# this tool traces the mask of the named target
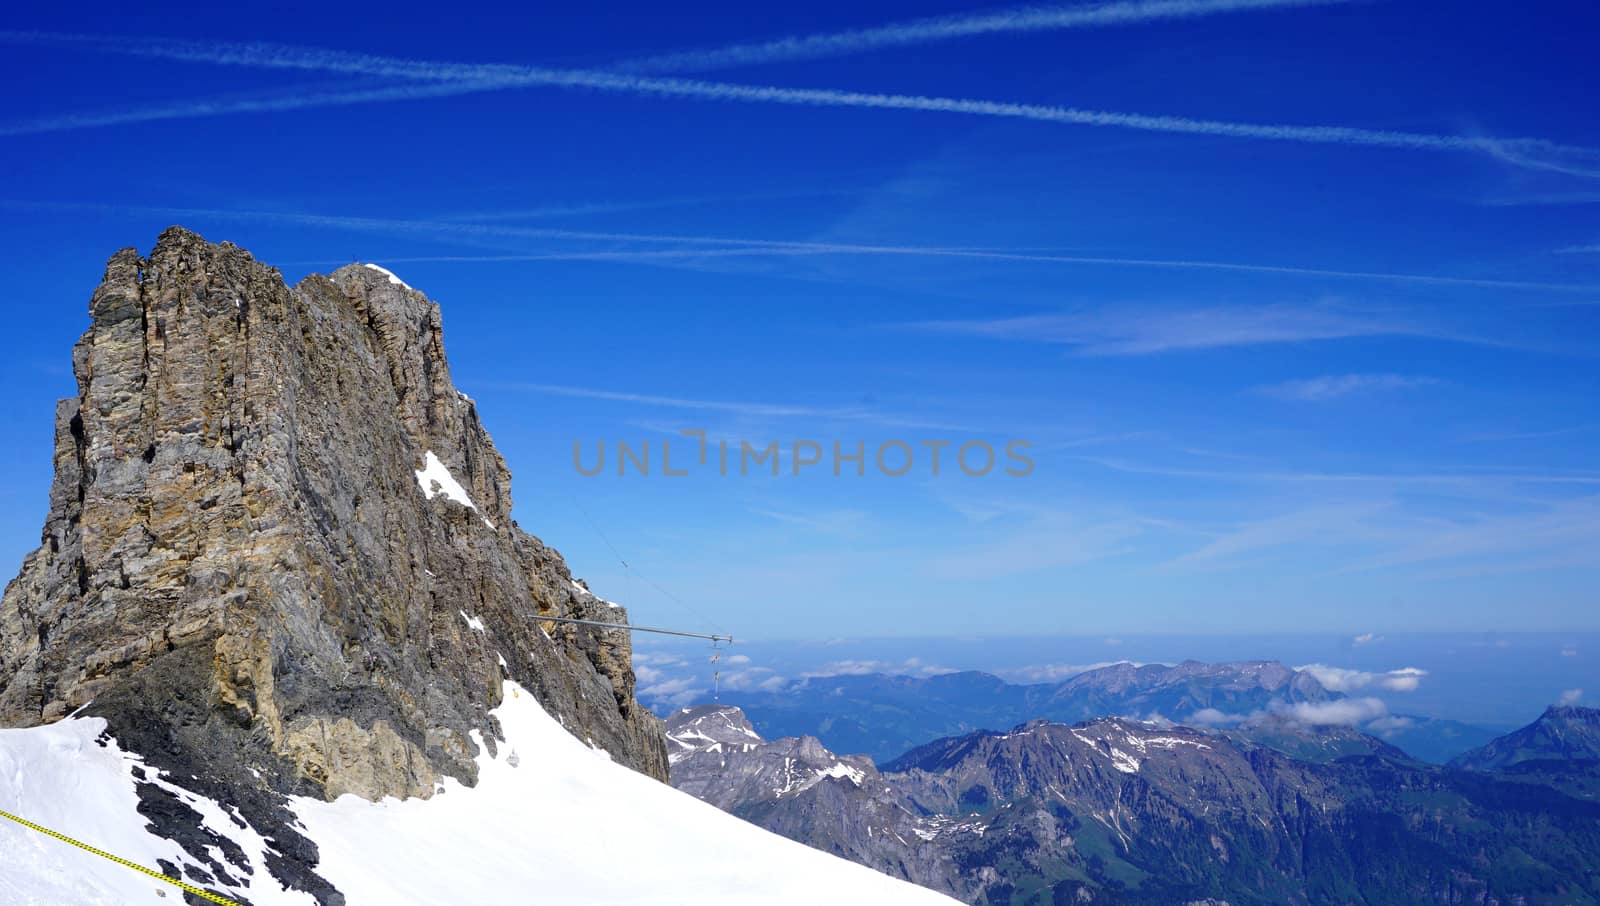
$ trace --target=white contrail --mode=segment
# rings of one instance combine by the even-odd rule
[[[712,205],[862,195],[865,190],[849,188],[833,189],[812,189],[783,192],[716,194],[610,202],[547,205],[539,207],[436,215],[435,219],[449,221],[496,222],[543,219],[561,217],[595,215],[666,208],[695,207]]]
[[[380,234],[425,235],[435,238],[447,236],[466,239],[507,238],[621,242],[659,244],[731,246],[760,249],[830,249],[827,244],[798,241],[597,231],[513,226],[453,221],[372,218],[275,211],[260,211],[154,206],[0,200],[0,208],[57,211],[90,211],[102,213],[132,213],[179,217],[274,222]]]
[[[962,259],[1030,263],[1235,272],[1433,285],[1595,294],[1600,286],[1303,267],[1199,260],[1038,254],[991,249],[844,243],[572,230],[468,223],[336,216],[291,212],[0,200],[0,208],[17,210],[84,211],[285,223],[379,234],[449,236],[465,239],[510,238],[624,242],[657,245],[690,245],[707,247],[648,250],[613,250],[477,256],[424,256],[384,259],[395,262],[488,262],[673,259],[748,256],[869,255]]]
[[[441,82],[328,90],[307,93],[303,90],[251,96],[233,96],[177,101],[154,105],[62,114],[0,125],[0,137],[25,135],[148,122],[222,115],[277,112],[368,103],[416,100],[503,90],[505,85],[467,82],[450,83]]]
[[[832,57],[889,48],[1000,33],[1033,32],[1110,26],[1167,20],[1192,19],[1227,13],[1346,4],[1352,0],[1136,0],[1076,6],[1035,6],[973,14],[959,14],[818,35],[798,36],[651,56],[623,62],[606,68],[628,72],[691,72]]]
[[[101,36],[45,35],[0,31],[0,40],[72,44],[121,53],[191,62],[306,71],[325,71],[400,79],[422,84],[301,96],[297,105],[306,107],[383,100],[401,100],[532,86],[583,88],[625,94],[800,106],[862,108],[952,113],[1148,131],[1321,144],[1482,153],[1521,166],[1600,177],[1600,172],[1531,155],[1577,155],[1600,158],[1600,150],[1564,145],[1542,139],[1463,136],[1332,126],[1310,126],[1245,123],[993,101],[739,84],[595,71],[498,64],[465,64],[413,60],[288,45],[207,43],[170,39],[112,39]],[[65,128],[48,120],[0,127],[0,135]],[[241,111],[294,109],[293,98],[246,102]],[[161,119],[184,115],[182,104],[150,109]],[[214,102],[199,102],[192,115],[230,112]],[[104,122],[132,122],[137,111],[103,114]]]
[[[1363,0],[1122,0],[1095,4],[1030,6],[976,13],[962,13],[816,35],[803,35],[661,54],[621,61],[603,67],[610,71],[646,73],[690,72],[847,55],[891,47],[914,45],[990,34],[1036,32],[1202,18],[1220,14],[1354,4]],[[147,52],[113,37],[13,30],[0,32],[0,42],[88,46],[107,52],[139,54]],[[147,55],[164,56],[183,41],[153,39],[168,47],[151,49]]]
[[[423,256],[384,259],[400,263],[411,262],[470,263],[474,262],[605,261],[732,257],[833,255],[869,255],[952,258],[1030,263],[1238,272],[1450,286],[1595,294],[1600,291],[1600,286],[1457,277],[1437,275],[1357,271],[1186,259],[1159,259],[1094,256],[1047,255],[964,248],[824,243],[798,243],[761,245],[757,240],[738,240],[752,245],[736,248],[557,252],[523,255],[453,256]]]

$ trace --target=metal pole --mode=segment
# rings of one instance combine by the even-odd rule
[[[731,645],[734,641],[732,636],[698,633],[617,623],[545,616],[535,614],[533,620],[608,628],[647,632],[685,637],[708,639],[714,642],[725,642]]]

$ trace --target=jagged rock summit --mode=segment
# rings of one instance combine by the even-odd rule
[[[451,384],[438,306],[382,269],[355,264],[287,286],[280,273],[239,248],[173,226],[146,258],[131,248],[115,253],[90,301],[91,324],[73,352],[79,394],[58,404],[51,502],[42,539],[0,601],[0,726],[44,725],[77,711],[104,718],[120,745],[217,800],[235,804],[254,826],[274,831],[281,856],[273,872],[313,892],[315,851],[296,835],[281,804],[284,795],[428,797],[448,775],[471,785],[476,777],[474,730],[493,748],[505,679],[529,689],[571,732],[640,772],[665,780],[667,760],[659,722],[635,702],[628,633],[536,622],[536,614],[621,621],[626,615],[573,580],[561,557],[511,520],[510,473],[480,422],[476,405]],[[181,807],[155,821],[176,840],[185,834]],[[204,854],[203,838],[184,845]]]
[[[1551,706],[1534,722],[1476,749],[1462,754],[1451,762],[1452,766],[1481,771],[1500,771],[1555,762],[1584,762],[1592,765],[1600,763],[1600,709],[1567,704]]]
[[[866,756],[838,756],[826,749],[815,737],[787,738],[768,742],[757,734],[741,710],[732,706],[705,705],[679,710],[665,720],[673,786],[726,810],[763,800],[796,796],[827,780],[844,780],[858,788],[877,771]]]

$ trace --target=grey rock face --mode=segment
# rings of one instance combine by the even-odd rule
[[[378,269],[355,265],[287,287],[279,273],[240,250],[175,227],[164,232],[148,258],[129,248],[114,255],[90,303],[91,325],[73,352],[80,393],[57,406],[54,481],[42,541],[0,600],[0,725],[48,723],[89,704],[123,743],[163,769],[197,774],[254,822],[275,823],[279,794],[430,796],[441,774],[475,782],[473,729],[492,742],[502,677],[520,681],[571,729],[637,770],[665,780],[668,768],[659,722],[636,703],[628,633],[536,622],[537,614],[624,622],[627,615],[576,585],[560,555],[511,521],[510,473],[479,420],[478,408],[451,384],[438,305]]]

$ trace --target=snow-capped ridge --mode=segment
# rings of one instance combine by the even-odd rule
[[[413,288],[407,284],[391,271],[381,266],[371,263],[364,263],[363,266],[386,276],[391,284],[400,286],[411,291]]]
[[[954,901],[767,832],[621,765],[568,732],[521,685],[505,680],[502,705],[492,712],[502,731],[493,755],[476,730],[478,781],[473,788],[447,776],[431,798],[370,802],[349,793],[332,802],[293,796],[288,802],[302,832],[319,847],[317,871],[344,895],[349,906],[505,901],[508,891],[538,891],[541,903],[681,904],[688,889],[697,905],[868,903],[907,906]],[[151,835],[139,808],[136,769],[153,779],[155,772],[117,746],[100,718],[69,718],[52,725],[0,732],[0,807],[154,869],[163,861],[213,877],[224,871],[236,882],[202,885],[255,906],[315,906],[310,894],[278,888],[265,863],[273,845],[229,809],[165,777],[148,780],[199,813],[207,830],[239,846],[243,863],[221,861],[222,849],[207,847],[219,865],[203,865],[174,842]],[[175,902],[158,881],[8,822],[0,822],[0,847],[7,859],[0,876],[0,903],[110,906]],[[531,838],[526,834],[529,815],[562,832]]]

